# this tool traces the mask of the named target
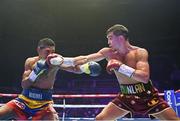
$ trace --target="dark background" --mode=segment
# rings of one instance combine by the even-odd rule
[[[107,40],[105,34],[107,28],[117,23],[125,25],[130,30],[131,43],[145,48],[149,51],[149,57],[151,69],[151,77],[156,86],[161,90],[168,89],[179,89],[180,73],[180,57],[179,53],[180,29],[180,0],[0,0],[0,50],[1,54],[0,61],[1,66],[0,73],[0,88],[11,87],[14,89],[21,89],[20,85],[21,77],[23,72],[25,59],[28,57],[37,55],[36,50],[37,42],[44,37],[51,37],[56,43],[56,51],[64,56],[74,56],[96,52],[103,47],[107,46]],[[85,80],[94,79],[98,81],[108,79],[106,80],[115,79],[113,75],[109,76],[104,70],[99,77],[92,78],[86,75],[78,75],[72,74],[61,71],[56,78],[62,81],[56,81],[56,87],[66,84],[68,79]],[[100,63],[104,69],[106,61],[101,61]],[[108,81],[111,83],[117,83],[115,82]]]

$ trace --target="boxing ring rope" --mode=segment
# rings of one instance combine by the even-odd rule
[[[65,95],[61,95],[55,94],[51,97],[56,98],[64,99],[63,100],[63,104],[54,104],[53,106],[57,108],[65,108],[63,109],[68,108],[102,108],[106,106],[107,105],[70,105],[65,103],[65,99],[70,98],[113,98],[117,96],[117,94],[81,94]],[[6,94],[0,93],[0,97],[12,97],[14,98],[18,96],[20,94]],[[163,93],[159,93],[160,96],[162,96],[165,94]],[[1,107],[3,104],[0,104]]]
[[[66,95],[61,95],[55,94],[51,97],[56,98],[94,98],[94,97],[99,98],[114,97],[118,95],[116,94],[76,94],[68,95],[70,94]],[[0,97],[16,97],[20,94],[8,94],[0,93]]]
[[[56,94],[52,95],[53,98],[62,99],[63,99],[63,104],[54,104],[53,106],[57,108],[65,108],[63,109],[68,108],[102,108],[106,106],[107,105],[76,105],[72,104],[74,105],[67,104],[65,103],[65,99],[70,98],[113,98],[117,96],[117,94],[75,94],[69,95],[71,94],[61,95]],[[10,97],[14,98],[18,96],[20,94],[8,94],[0,93],[0,97]],[[159,96],[164,96],[164,93],[159,93]],[[1,106],[4,104],[0,103],[0,107]],[[178,92],[180,92],[180,90],[175,91]]]
[[[65,95],[61,95],[55,94],[51,96],[54,98],[106,98],[111,97],[109,98],[114,97],[118,96],[116,95],[118,94],[73,94],[69,95],[71,94]],[[16,97],[20,94],[8,94],[0,93],[0,97]],[[164,96],[164,93],[159,93],[159,96]]]
[[[53,107],[57,108],[61,108],[65,109],[70,108],[103,108],[107,105],[92,105],[94,104],[89,105],[85,104],[81,105],[73,104],[66,104],[66,99],[71,98],[113,98],[117,96],[117,94],[69,94],[61,95],[55,94],[51,96],[55,99],[63,99],[63,104],[53,104]],[[18,96],[20,94],[8,94],[0,93],[0,97],[10,97],[14,98]],[[69,119],[73,118],[71,119],[84,119],[84,120],[88,119],[92,120],[91,119],[93,120],[95,118],[80,118],[68,117]],[[65,112],[63,112],[62,120],[64,121],[65,117]],[[159,93],[159,96],[164,96],[164,93]],[[180,91],[180,90],[176,90],[178,91],[175,91],[175,93],[179,93]],[[2,106],[5,104],[0,103],[0,106]],[[176,105],[179,106],[180,104]]]
[[[104,105],[69,105],[65,104],[65,99],[68,98],[112,98],[117,96],[117,94],[81,94],[65,95],[61,95],[55,94],[51,97],[56,98],[64,99],[63,100],[63,105],[58,104],[54,104],[53,106],[59,108],[102,108],[106,106]],[[14,98],[18,96],[20,94],[6,94],[0,93],[0,97],[12,97]],[[3,104],[0,104],[1,107]]]
[[[51,97],[56,98],[64,99],[63,100],[63,104],[54,104],[53,106],[57,108],[65,108],[63,109],[68,108],[103,108],[107,105],[76,105],[72,104],[74,105],[67,104],[65,103],[65,99],[68,98],[113,98],[117,96],[117,94],[81,94],[65,95],[61,95],[55,94]],[[6,94],[0,93],[0,97],[12,97],[14,98],[18,96],[20,94]],[[163,93],[159,93],[160,96],[162,96],[165,94]],[[0,104],[1,107],[3,104]]]

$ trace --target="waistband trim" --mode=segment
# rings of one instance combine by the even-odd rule
[[[46,90],[34,88],[31,88],[27,89],[23,89],[22,94],[23,95],[28,98],[34,100],[42,101],[47,100],[52,100],[52,90],[50,89],[51,90]]]
[[[147,84],[143,83],[129,84],[122,84],[120,85],[120,89],[122,94],[139,94],[145,92],[149,90],[149,92],[152,88],[152,83],[150,80]]]

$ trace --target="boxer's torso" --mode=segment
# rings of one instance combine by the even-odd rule
[[[44,89],[52,89],[54,84],[56,75],[59,69],[58,67],[50,67],[45,75],[42,76],[42,78],[38,78],[37,80],[33,85],[33,87]],[[36,57],[32,57],[32,62],[31,60],[29,67],[30,65],[31,70],[33,69],[37,61],[41,59],[37,56]]]
[[[136,50],[140,49],[140,48],[132,46],[132,48],[128,53],[123,55],[116,51],[111,49],[112,48],[106,48],[102,51],[101,51],[106,58],[108,60],[112,59],[116,59],[120,61],[124,64],[126,64],[126,65],[135,69],[136,69],[136,66],[138,59],[137,55],[136,57],[138,51]],[[139,82],[131,78],[129,78],[120,73],[116,71],[115,70],[115,74],[117,78],[119,83],[122,84],[132,84],[139,83]]]

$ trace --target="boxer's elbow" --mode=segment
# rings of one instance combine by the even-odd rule
[[[145,72],[146,73],[143,73],[141,77],[141,81],[146,84],[147,82],[148,84],[149,78],[149,74]]]
[[[22,80],[21,85],[21,86],[23,89],[28,87],[26,83]]]
[[[27,86],[22,80],[21,85],[21,86],[23,89],[27,88]]]
[[[148,83],[149,79],[149,73],[145,72],[141,73],[143,72],[139,73],[136,73],[131,77],[138,81],[144,83]],[[136,72],[137,72],[137,71],[136,70]]]
[[[29,88],[32,84],[32,82],[31,82],[27,79],[23,79],[21,82],[22,89],[23,88]]]

